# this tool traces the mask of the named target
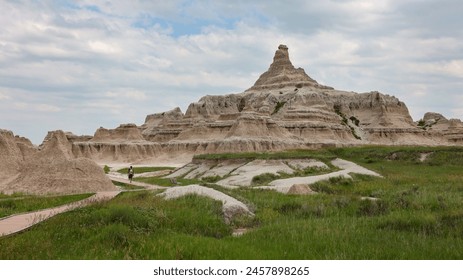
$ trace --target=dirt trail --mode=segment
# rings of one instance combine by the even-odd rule
[[[118,195],[121,191],[109,191],[107,192],[99,192],[92,196],[88,198],[75,202],[53,208],[38,211],[29,213],[19,214],[6,217],[0,220],[0,236],[12,234],[26,229],[58,214],[73,210],[97,202],[109,200],[113,198]]]

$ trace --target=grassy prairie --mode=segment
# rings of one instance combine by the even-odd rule
[[[212,160],[219,159],[223,160],[228,159],[245,159],[249,160],[262,159],[268,160],[275,159],[292,159],[296,158],[298,159],[305,158],[318,159],[322,161],[330,160],[335,158],[335,155],[327,150],[294,150],[274,152],[264,152],[260,153],[256,152],[236,153],[210,154],[206,154],[198,155],[194,156],[195,159],[201,159]]]
[[[312,186],[320,194],[309,196],[285,195],[271,191],[245,188],[230,190],[207,184],[248,204],[256,214],[254,218],[237,218],[230,224],[224,224],[220,202],[196,196],[189,196],[176,200],[166,201],[148,191],[124,193],[112,200],[59,215],[20,234],[0,238],[0,259],[7,259],[463,259],[463,253],[463,148],[395,147],[359,147],[310,151],[291,151],[287,153],[277,153],[282,157],[294,158],[297,152],[304,157],[329,159],[338,157],[352,161],[382,174],[384,178],[355,175],[353,180],[335,178]],[[249,227],[249,232],[240,237],[232,237],[233,228]],[[421,163],[420,158],[423,153],[430,153],[425,161]],[[263,157],[274,157],[275,154],[266,153]],[[224,158],[224,154],[206,157]]]
[[[173,170],[176,168],[172,167],[134,167],[134,172],[135,174],[139,174],[143,173],[159,171],[164,170]],[[127,174],[128,170],[128,168],[123,168],[118,170],[117,171],[117,172],[123,174]]]
[[[145,189],[145,188],[138,186],[136,186],[132,184],[115,181],[112,181],[112,183],[116,186],[120,187],[122,190],[127,191],[137,190],[141,190]]]

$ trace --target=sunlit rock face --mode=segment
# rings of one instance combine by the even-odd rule
[[[463,138],[462,125],[459,120],[449,120],[435,115],[425,116],[426,121],[435,124],[424,128],[413,122],[406,105],[396,97],[374,91],[363,93],[342,91],[320,84],[312,78],[301,68],[295,68],[290,60],[288,46],[280,45],[277,50],[268,70],[261,75],[252,87],[241,93],[218,95],[208,95],[191,104],[184,114],[178,107],[166,112],[152,114],[147,116],[144,124],[138,127],[134,125],[122,125],[115,129],[99,129],[92,139],[72,137],[74,156],[89,157],[99,161],[110,160],[128,162],[166,156],[190,155],[202,153],[260,151],[266,151],[299,148],[317,148],[327,146],[342,146],[372,144],[391,145],[449,145],[461,143]]]

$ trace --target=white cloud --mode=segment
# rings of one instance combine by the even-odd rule
[[[121,52],[121,50],[117,47],[115,45],[106,43],[101,41],[89,41],[88,44],[91,50],[92,50],[98,53],[113,55],[111,54],[117,54]]]
[[[463,78],[463,60],[452,60],[448,62],[447,62],[442,65],[441,66],[442,71],[445,73],[447,73],[456,77]]]
[[[53,105],[40,103],[38,104],[29,103],[21,102],[15,102],[13,104],[16,109],[24,111],[34,112],[53,113],[60,112],[63,110],[62,109],[58,107]]]
[[[11,99],[11,97],[5,93],[0,92],[0,100],[7,100]]]
[[[437,76],[447,76],[451,77],[451,76],[459,78],[463,78],[463,60],[452,60],[450,61],[424,62],[419,62],[409,63],[407,66],[410,70],[416,73],[431,74]]]
[[[21,102],[16,102],[13,104],[16,109],[21,110],[27,110],[29,108],[29,104]]]
[[[62,109],[56,106],[51,105],[47,104],[40,104],[36,105],[36,110],[42,112],[58,112],[62,111]]]
[[[134,101],[134,100],[138,101],[142,101],[147,99],[147,95],[143,92],[131,89],[123,89],[117,92],[107,92],[104,96],[109,97],[113,100],[111,101]]]

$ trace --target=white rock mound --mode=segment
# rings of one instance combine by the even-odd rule
[[[223,205],[223,212],[224,218],[227,223],[231,221],[235,215],[242,214],[253,216],[254,215],[244,203],[232,197],[225,194],[214,189],[205,187],[198,185],[188,185],[190,186],[173,187],[168,189],[164,192],[158,195],[164,196],[165,199],[175,199],[184,196],[194,194],[211,198],[215,200],[221,201]]]

